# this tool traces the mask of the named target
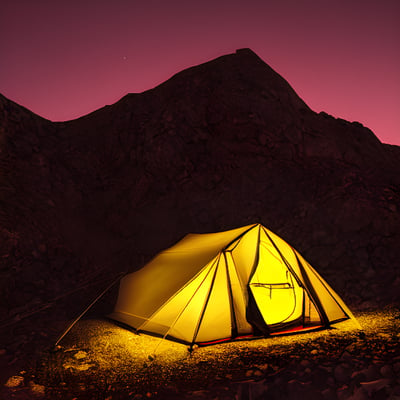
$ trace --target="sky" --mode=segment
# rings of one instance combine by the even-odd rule
[[[126,94],[151,89],[185,68],[202,63],[244,47],[249,47],[277,72],[287,80],[302,99],[316,112],[322,111],[350,121],[357,121],[370,128],[382,142],[400,145],[400,0],[139,0],[0,0],[0,93],[43,117],[55,121],[74,119],[118,100]]]

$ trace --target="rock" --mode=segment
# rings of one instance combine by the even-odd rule
[[[400,384],[395,385],[392,391],[393,400],[399,400],[400,398]]]
[[[257,382],[250,382],[249,385],[249,398],[254,399],[259,399],[264,398],[268,388],[266,384],[265,379]]]
[[[396,373],[399,374],[400,374],[400,362],[397,362],[393,364],[393,368]]]
[[[45,396],[45,386],[38,384],[32,381],[30,381],[29,384],[30,389],[33,394],[38,397],[42,397]]]
[[[78,352],[74,354],[74,358],[78,360],[79,360],[83,359],[87,357],[87,353],[83,351],[78,351]]]
[[[345,385],[337,389],[337,399],[340,400],[347,400],[352,394],[352,393],[350,389],[347,385]]]
[[[11,388],[15,388],[23,385],[24,381],[24,377],[20,376],[11,376],[7,381],[5,384],[6,387]]]
[[[333,369],[332,366],[328,365],[319,365],[318,368],[330,374],[331,373]]]
[[[370,398],[364,388],[360,387],[355,389],[353,394],[347,399],[349,400],[367,400]]]
[[[352,343],[345,348],[345,352],[350,353],[354,353],[356,351],[357,347],[357,343]]]
[[[261,133],[258,138],[259,142],[262,146],[265,146],[267,142],[268,139],[266,134],[262,133]]]
[[[82,382],[79,382],[78,385],[78,387],[81,392],[85,392],[87,390],[87,386]]]
[[[385,378],[392,378],[394,377],[394,373],[393,369],[391,365],[386,364],[380,368],[380,374]]]
[[[371,364],[368,368],[360,371],[360,373],[362,373],[365,375],[366,379],[366,381],[371,381],[379,379],[381,377],[380,372],[380,368],[376,365]]]
[[[334,376],[337,381],[341,383],[347,382],[350,380],[351,374],[351,368],[346,364],[340,364],[336,366],[334,370]]]
[[[344,351],[341,356],[340,359],[340,360],[345,362],[353,360],[352,359],[352,357],[350,353],[346,351]]]
[[[311,362],[309,360],[305,359],[300,362],[300,366],[303,368],[306,368],[310,366],[311,364]]]
[[[334,377],[330,376],[327,379],[326,384],[327,382],[327,385],[331,386],[335,386],[335,382],[336,384]]]
[[[318,390],[323,390],[326,388],[327,384],[327,380],[329,376],[328,372],[326,370],[318,368],[317,368],[310,370],[311,379],[314,387],[320,389]],[[306,379],[310,378],[309,377],[308,375]]]
[[[366,377],[365,374],[358,371],[354,371],[351,376],[351,379],[352,383],[358,384],[363,381],[365,381]]]
[[[264,372],[265,372],[269,369],[270,365],[265,363],[266,364],[261,364],[257,365],[257,368]]]
[[[363,389],[367,392],[370,397],[372,393],[379,391],[384,388],[390,384],[391,380],[389,379],[383,378],[385,379],[380,379],[373,381],[365,382],[361,382],[360,384]]]
[[[66,369],[70,369],[78,371],[86,371],[93,367],[94,366],[93,364],[85,363],[78,363],[70,362],[66,362],[63,364],[63,368]]]
[[[287,386],[289,393],[295,393],[301,391],[303,387],[303,383],[295,379],[293,379],[287,382]]]
[[[324,400],[337,400],[337,398],[336,391],[332,388],[327,388],[321,392],[321,394]]]

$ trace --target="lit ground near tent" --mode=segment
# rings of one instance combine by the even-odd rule
[[[125,399],[153,398],[246,399],[250,398],[291,399],[299,398],[320,399],[346,399],[354,395],[358,399],[398,399],[400,395],[400,316],[398,311],[392,308],[377,312],[355,313],[364,330],[364,334],[355,329],[352,321],[346,321],[335,325],[335,329],[266,339],[226,343],[197,349],[190,355],[184,345],[145,335],[137,335],[108,321],[102,320],[87,320],[79,322],[66,338],[58,352],[43,355],[42,363],[34,370],[21,374],[22,380],[18,386],[5,389],[12,398],[24,399],[34,392],[53,399]]]

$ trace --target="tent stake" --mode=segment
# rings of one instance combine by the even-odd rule
[[[74,326],[89,310],[103,295],[107,292],[120,280],[121,276],[125,274],[125,272],[119,274],[117,278],[109,285],[83,310],[73,321],[67,328],[60,336],[53,346],[55,350],[61,341],[68,333]]]

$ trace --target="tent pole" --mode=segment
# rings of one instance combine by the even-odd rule
[[[214,260],[213,264],[202,281],[188,301],[180,312],[175,319],[167,331],[160,340],[154,350],[154,356],[158,348],[163,341],[167,337],[170,330],[174,327],[178,320],[186,309],[189,304],[192,300],[208,276],[212,268],[216,265],[213,277],[209,291],[207,300],[203,306],[202,314],[200,318],[194,335],[192,340],[195,340],[197,334],[200,326],[201,320],[204,314],[205,310],[214,282],[217,270],[219,259],[218,260]],[[193,343],[189,346],[193,348]],[[191,353],[190,348],[188,353]]]
[[[119,274],[117,278],[100,293],[83,311],[79,314],[67,328],[60,336],[57,340],[54,345],[54,348],[57,348],[58,345],[61,341],[68,333],[74,326],[89,310],[103,295],[107,292],[120,280],[121,276],[125,274],[125,272]]]

